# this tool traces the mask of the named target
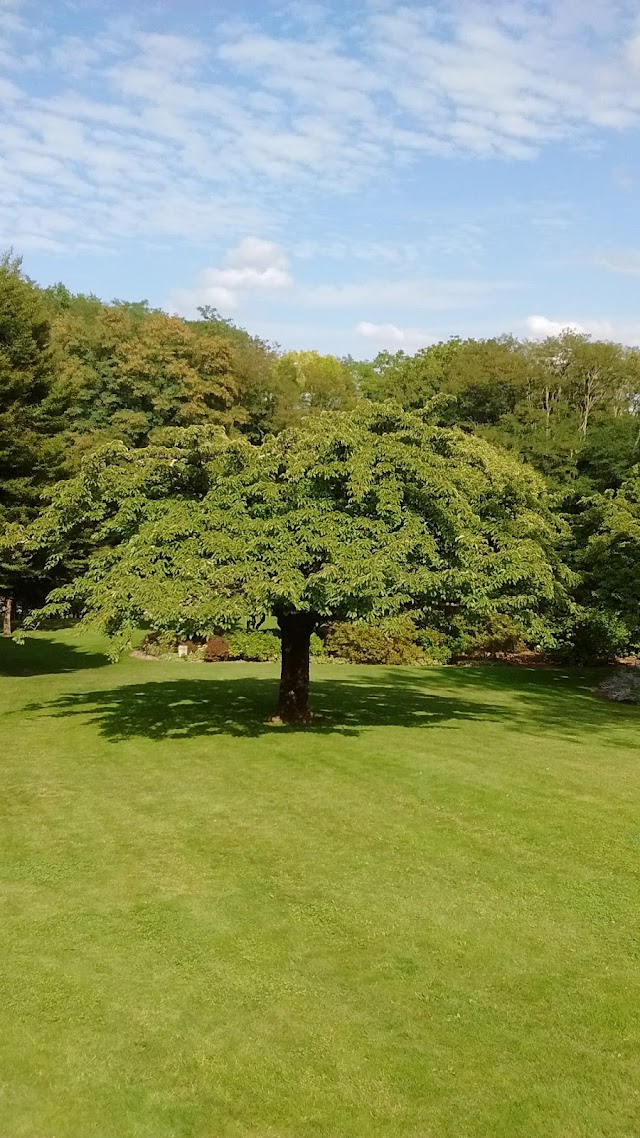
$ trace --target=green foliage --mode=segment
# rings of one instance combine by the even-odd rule
[[[322,659],[328,657],[324,640],[318,633],[315,632],[311,634],[310,641],[310,656],[315,658]]]
[[[585,336],[568,332],[541,342],[518,341],[510,336],[481,340],[455,338],[423,349],[415,354],[381,352],[370,364],[345,361],[364,395],[377,400],[392,397],[410,409],[420,407],[437,393],[451,398],[445,421],[458,424],[520,454],[558,486],[567,486],[581,478],[584,488],[601,490],[621,484],[639,457],[640,433],[637,411],[640,392],[640,351],[615,344],[593,341]]]
[[[574,519],[575,561],[581,575],[581,583],[578,594],[581,604],[612,623],[612,627],[626,630],[626,648],[640,649],[640,467],[635,467],[631,478],[624,483],[619,490],[595,496],[585,502],[583,511]],[[620,640],[624,639],[621,631],[616,637]]]
[[[417,628],[416,641],[422,651],[425,662],[429,664],[445,664],[449,662],[453,653],[452,638],[440,630],[432,628]]]
[[[480,657],[497,657],[521,652],[529,646],[527,632],[521,623],[511,615],[498,611],[485,614],[481,620],[467,626],[459,640],[459,649],[464,655]]]
[[[449,364],[459,350],[460,340],[454,338],[445,343],[440,343],[419,351],[413,357],[402,351],[392,353],[385,351],[379,353],[370,365],[355,366],[351,361],[351,369],[357,378],[361,392],[369,398],[378,401],[393,399],[409,410],[423,407],[426,402],[445,388],[445,378]]]
[[[72,604],[100,612],[109,629],[126,631],[147,610],[184,638],[253,623],[277,608],[314,612],[320,620],[377,620],[417,608],[417,624],[445,637],[443,645],[430,645],[438,658],[461,647],[492,611],[522,626],[527,643],[549,648],[574,641],[573,612],[595,612],[626,627],[628,648],[640,647],[637,475],[632,472],[640,457],[640,351],[568,331],[537,343],[504,336],[483,340],[455,337],[409,355],[385,352],[368,362],[307,351],[282,353],[207,306],[193,322],[169,316],[144,301],[103,303],[95,294],[73,294],[62,282],[41,290],[23,275],[19,260],[6,255],[0,266],[0,593],[23,605],[39,604],[51,588],[90,572]],[[111,447],[69,485],[58,534],[50,528],[66,492],[60,490],[35,542],[25,540],[24,528],[39,515],[50,486],[63,474],[76,476],[84,456]],[[496,490],[508,459],[493,446],[533,465],[554,497],[546,500],[541,484],[532,494]],[[495,464],[491,508],[516,531],[519,512],[526,544],[504,551],[502,521],[496,546],[477,486]],[[389,398],[420,414],[423,424],[407,446],[399,425],[380,428]],[[557,581],[539,589],[521,563],[535,546],[534,568],[547,558]],[[573,537],[561,547],[574,575],[567,574],[552,549],[564,512]],[[323,452],[318,433],[303,426],[305,443],[290,430],[315,417],[330,434]],[[342,439],[331,415],[353,410],[359,396],[365,399]],[[254,449],[211,439],[217,427],[247,436]],[[548,533],[526,545],[532,514],[544,516]],[[209,548],[216,525],[220,536],[212,563],[194,547]],[[121,569],[132,586],[127,600],[114,579]],[[239,567],[235,582],[221,580],[233,562]],[[216,518],[215,496],[227,512],[227,520]],[[271,551],[260,571],[260,542]],[[138,549],[153,528],[148,554]],[[129,452],[138,449],[142,459],[135,469]],[[411,448],[425,448],[421,468]],[[413,558],[418,567],[415,589],[411,582]],[[570,585],[573,601],[558,601]],[[508,562],[519,565],[510,583]],[[462,445],[462,432],[478,442]],[[513,476],[523,487],[531,475]],[[127,445],[116,457],[115,440]],[[442,467],[452,461],[451,480]],[[134,513],[124,526],[125,507]]]
[[[276,429],[281,416],[283,391],[274,374],[274,367],[278,358],[277,347],[239,327],[210,306],[204,306],[199,309],[201,320],[190,324],[198,333],[207,334],[213,331],[231,348],[230,370],[237,388],[237,400],[239,405],[238,422],[242,430],[254,441],[259,441],[268,433]]]
[[[296,424],[304,416],[325,411],[347,410],[355,405],[357,396],[356,385],[348,367],[339,359],[331,355],[322,355],[314,351],[293,351],[282,356],[275,364],[271,373],[271,381],[275,398],[274,419],[276,427],[284,427]]]
[[[199,332],[179,318],[147,310],[144,305],[102,305],[93,298],[79,298],[75,303],[60,312],[54,324],[54,335],[62,360],[61,388],[70,403],[73,441],[80,454],[108,439],[120,439],[135,447],[147,444],[154,430],[182,425],[215,423],[233,425],[245,418],[237,404],[238,387],[231,371],[232,356],[230,347],[209,325]]]
[[[262,662],[277,661],[280,657],[281,644],[279,638],[273,631],[235,631],[227,637],[230,658],[249,661]]]
[[[615,613],[586,609],[577,609],[564,624],[557,639],[555,652],[559,659],[576,664],[591,665],[608,662],[625,653],[629,647],[629,629]]]
[[[46,310],[36,287],[22,274],[20,260],[6,256],[0,260],[0,522],[25,521],[38,506],[41,487],[56,478],[62,442],[57,436],[63,405],[55,400],[52,391],[56,375],[56,362],[50,339],[50,326]]]
[[[600,492],[610,489],[617,489],[629,477],[632,467],[640,461],[640,422],[637,416],[628,412],[614,416],[601,413],[595,416],[580,452],[577,465],[578,473],[591,487]]]
[[[91,525],[98,548],[86,574],[53,594],[46,613],[62,611],[75,602],[108,633],[128,635],[141,620],[188,638],[254,621],[277,611],[311,613],[319,620],[375,619],[416,609],[446,619],[449,611],[526,611],[552,601],[562,589],[562,568],[554,550],[558,529],[547,507],[543,485],[535,475],[482,441],[457,430],[437,427],[424,416],[402,412],[396,405],[364,405],[352,413],[326,413],[259,445],[196,429],[175,433],[172,446],[130,450],[118,443],[91,457],[77,476],[61,486],[32,536],[32,544],[47,549],[52,564],[80,528]]]
[[[328,655],[356,664],[418,665],[426,662],[425,655],[418,644],[416,627],[409,617],[394,621],[380,622],[375,625],[340,622],[329,626],[325,641],[325,647]]]
[[[55,396],[57,363],[51,342],[48,312],[36,287],[22,272],[20,260],[7,255],[0,259],[0,596],[18,595],[22,598],[38,594],[38,583],[20,545],[20,525],[26,524],[38,513],[44,488],[60,476],[63,443],[61,431],[64,402]]]

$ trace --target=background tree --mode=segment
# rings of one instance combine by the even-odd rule
[[[63,404],[55,392],[57,362],[51,344],[48,314],[39,290],[22,272],[20,259],[7,255],[0,260],[0,534],[17,523],[25,523],[35,516],[39,507],[42,488],[59,477],[63,445],[61,435]],[[34,580],[28,565],[14,543],[5,540],[0,558],[0,603],[5,634],[11,631],[11,609],[16,596],[23,598],[34,589]]]
[[[460,342],[456,337],[446,342],[436,344],[420,350],[412,356],[401,350],[395,353],[384,351],[379,353],[373,361],[359,364],[349,360],[348,365],[355,377],[362,395],[375,401],[394,400],[406,409],[419,409],[432,397],[445,389],[445,379],[451,359],[456,355]]]
[[[424,348],[412,356],[382,352],[372,361],[345,361],[362,394],[374,400],[394,398],[407,408],[418,408],[439,392],[451,396],[445,419],[512,451],[541,471],[554,488],[578,497],[593,490],[620,485],[638,459],[640,436],[640,351],[568,331],[542,341],[520,341],[509,335],[485,340],[456,338]]]
[[[74,479],[62,485],[39,524],[33,542],[49,550],[51,564],[90,520],[100,547],[83,576],[52,595],[46,613],[64,613],[70,603],[77,604],[108,633],[126,638],[139,623],[192,638],[276,614],[282,637],[282,675],[277,713],[286,722],[308,718],[310,634],[322,621],[366,619],[418,609],[434,613],[511,611],[523,614],[554,598],[561,588],[559,566],[553,551],[555,526],[546,508],[543,483],[537,476],[477,438],[429,423],[429,413],[408,414],[395,405],[362,405],[353,412],[324,413],[257,446],[244,439],[194,429],[177,433],[172,446],[132,450],[118,443],[92,457]]]
[[[274,426],[281,429],[299,422],[303,417],[324,411],[347,410],[355,405],[357,398],[357,389],[353,377],[345,363],[333,355],[323,355],[314,351],[292,351],[281,356],[274,365],[270,376],[277,403],[274,418]]]
[[[199,332],[179,318],[148,310],[145,303],[105,306],[94,298],[80,297],[60,311],[54,325],[54,336],[61,358],[60,386],[70,407],[72,440],[80,452],[115,437],[135,446],[145,445],[153,431],[168,426],[214,423],[234,426],[246,418],[237,401],[238,387],[231,370],[232,354],[229,344],[210,326]]]
[[[581,574],[578,598],[584,606],[607,618],[613,625],[621,641],[620,647],[628,651],[640,651],[640,467],[635,467],[631,478],[624,483],[618,491],[610,491],[587,500],[574,522],[575,536],[574,557]]]
[[[608,489],[618,489],[631,474],[633,467],[640,462],[640,421],[637,415],[626,411],[615,415],[599,412],[594,413],[589,430],[577,458],[578,475],[586,490],[593,489],[602,492]]]
[[[265,435],[274,431],[277,427],[282,393],[274,375],[274,367],[279,357],[278,347],[250,333],[229,319],[224,317],[212,306],[207,305],[199,308],[200,320],[189,324],[199,332],[214,332],[231,347],[231,360],[230,370],[236,384],[237,398],[241,411],[239,418],[240,429],[254,441],[260,441]]]

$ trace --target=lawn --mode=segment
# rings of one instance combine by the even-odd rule
[[[493,668],[403,669],[315,665],[313,706],[327,717],[311,729],[266,726],[276,689],[275,667],[105,659],[101,642],[66,632],[0,644],[0,705],[2,728],[0,1138],[580,1138],[636,1138],[640,1131],[640,966],[637,937],[640,851],[640,713],[595,698],[593,672]]]

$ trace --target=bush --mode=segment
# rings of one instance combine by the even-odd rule
[[[464,632],[460,641],[461,654],[474,657],[497,657],[522,652],[528,647],[526,633],[522,625],[509,614],[494,612],[486,615],[481,624],[469,627]]]
[[[574,615],[558,639],[557,654],[561,660],[572,663],[589,665],[608,662],[625,653],[629,647],[630,635],[626,625],[617,616],[592,610],[584,610]]]
[[[395,620],[380,621],[377,625],[368,625],[356,623],[337,623],[329,626],[326,637],[325,645],[328,655],[341,658],[351,663],[362,664],[414,665],[427,663],[426,657],[418,642],[418,634],[415,624],[408,618],[399,618]]]
[[[452,645],[450,639],[445,633],[433,628],[428,628],[417,631],[417,642],[423,652],[426,664],[446,664],[452,657]]]
[[[147,655],[159,658],[170,656],[175,654],[177,650],[178,639],[174,633],[168,632],[150,632],[145,637],[141,645],[141,650]]]
[[[230,635],[228,639],[229,656],[233,659],[237,659],[258,662],[278,661],[280,655],[281,647],[279,637],[272,631],[253,631],[251,632],[236,632]]]
[[[317,658],[327,658],[327,653],[325,643],[321,636],[316,633],[312,633],[310,640],[310,656]]]
[[[206,641],[203,658],[207,662],[221,662],[229,659],[231,654],[229,644],[226,639],[220,636],[215,636],[210,638]]]

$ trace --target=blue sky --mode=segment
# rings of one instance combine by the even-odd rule
[[[602,337],[640,343],[640,6],[633,0],[537,0],[337,3],[103,0],[0,0],[0,246],[23,254],[26,272],[44,284],[62,279],[75,290],[149,302],[189,316],[206,302],[281,346],[370,356],[382,348],[413,350],[453,334],[485,336],[507,331],[536,337],[571,324]]]

